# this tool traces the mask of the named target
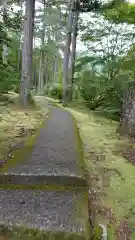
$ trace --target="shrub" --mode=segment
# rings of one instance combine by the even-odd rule
[[[14,88],[15,85],[18,85],[19,79],[19,75],[13,70],[11,66],[4,66],[6,67],[0,66],[0,93],[5,93]]]
[[[56,98],[60,100],[62,99],[62,88],[58,83],[57,85],[53,85],[49,88],[47,89],[49,90],[45,90],[47,94],[51,97],[52,97]]]
[[[115,120],[119,120],[121,113],[121,111],[124,95],[127,90],[132,83],[132,79],[128,78],[130,77],[124,73],[119,74],[115,77],[112,79],[110,79],[105,76],[101,75],[97,75],[93,72],[88,70],[84,70],[86,71],[83,71],[80,77],[79,86],[81,96],[90,110],[97,110],[99,111],[110,118]]]
[[[80,85],[80,94],[81,96],[84,100],[86,104],[90,110],[94,110],[98,107],[100,107],[104,99],[104,89],[101,82],[100,78],[96,77],[94,73],[87,70],[82,73]]]

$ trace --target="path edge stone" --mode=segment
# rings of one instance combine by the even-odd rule
[[[23,237],[23,239],[26,239],[28,236],[28,239],[32,239],[36,238],[38,240],[44,239],[48,240],[52,239],[57,240],[64,240],[62,239],[71,240],[89,240],[88,236],[87,239],[85,235],[82,231],[82,234],[78,233],[71,233],[60,231],[53,232],[48,230],[49,231],[37,228],[33,228],[23,227],[18,225],[14,226],[11,224],[7,226],[0,224],[0,235],[2,235],[8,238],[10,237],[13,238],[14,236],[16,240],[16,237],[19,237],[19,239]]]
[[[75,117],[69,112],[71,115],[73,120],[75,132],[76,140],[76,150],[79,162],[78,162],[81,172],[88,183],[89,176],[89,173],[88,173],[86,165],[84,159],[84,150],[82,138],[81,139],[79,128]]]

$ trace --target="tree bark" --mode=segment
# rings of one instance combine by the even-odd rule
[[[21,29],[19,33],[19,35],[17,30],[16,35],[19,41],[18,52],[18,64],[17,68],[19,73],[21,72],[21,60],[22,46],[21,35],[22,37],[22,31],[23,27],[21,27]],[[20,1],[21,13],[22,15],[23,10],[23,6],[22,1]]]
[[[35,0],[25,0],[25,11],[24,30],[24,39],[22,49],[22,69],[21,74],[20,91],[20,95],[21,101],[24,106],[27,106],[29,102],[30,98],[30,91],[32,80],[32,58],[33,42],[33,38],[34,20],[35,4]]]
[[[133,86],[132,89],[130,89],[123,103],[122,114],[120,122],[120,125],[117,131],[118,132],[122,135],[128,135],[132,137],[135,137],[135,86]]]
[[[70,70],[69,79],[69,94],[68,98],[69,97],[68,101],[72,101],[72,96],[73,84],[74,70],[75,66],[76,50],[76,43],[78,31],[78,26],[79,12],[75,12],[74,25],[73,31],[72,42],[71,58]]]
[[[44,4],[44,13],[42,21],[43,23],[41,37],[41,50],[40,61],[39,74],[38,89],[39,91],[43,89],[44,85],[44,46],[45,30],[45,1]]]
[[[58,83],[58,69],[59,55],[59,45],[61,33],[61,28],[60,30],[59,25],[56,25],[56,29],[57,28],[54,38],[55,36],[56,46],[56,54],[55,58],[54,71],[54,75],[53,79],[54,77],[53,81],[56,83]],[[62,15],[61,8],[58,3],[57,7],[57,11],[58,10],[60,15],[59,19],[60,23],[62,19]]]
[[[72,10],[74,6],[74,0],[71,0],[70,8],[69,10],[68,23],[67,30],[66,41],[64,54],[63,69],[63,104],[66,105],[68,101],[68,78],[69,62],[70,53],[71,37],[72,32],[73,18],[73,12]]]
[[[42,48],[41,51],[40,60],[39,73],[38,88],[39,91],[43,89],[44,83],[44,53]]]
[[[54,67],[54,71],[53,82],[56,83],[58,82],[58,64],[59,52],[57,51],[55,58]]]
[[[33,53],[34,51],[33,60],[34,62],[32,70],[32,73],[33,77],[32,75],[33,79],[33,86],[36,91],[37,87],[37,66],[36,55],[35,50],[36,52],[36,42],[34,37],[33,42]]]
[[[4,23],[7,14],[8,0],[2,0],[3,8],[3,21]],[[6,44],[3,44],[3,63],[6,64],[7,64],[7,60],[8,48]]]

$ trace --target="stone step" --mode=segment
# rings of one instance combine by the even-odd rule
[[[86,193],[77,189],[74,191],[64,191],[38,190],[0,190],[0,225],[19,227],[27,228],[38,229],[46,231],[51,231],[52,234],[54,234],[54,238],[50,238],[55,240],[55,233],[60,232],[66,234],[74,233],[83,237],[80,239],[87,239],[87,233],[89,236],[88,221],[88,217],[87,200]]]
[[[67,186],[86,187],[87,187],[87,183],[85,179],[80,177],[74,176],[61,176],[47,175],[29,174],[21,173],[23,174],[7,173],[1,173],[0,176],[0,185],[10,185],[8,184],[15,185],[54,185]]]

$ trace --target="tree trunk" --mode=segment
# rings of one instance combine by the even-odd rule
[[[69,12],[68,21],[67,32],[65,48],[64,54],[63,69],[63,104],[66,105],[68,100],[68,78],[69,62],[70,53],[71,37],[72,32],[73,18],[73,12],[72,10],[74,6],[74,0],[72,0],[71,5],[70,3],[70,8]]]
[[[34,51],[33,60],[34,62],[32,70],[33,85],[33,86],[36,91],[37,88],[37,68],[36,55],[35,51],[36,47],[36,43],[35,38],[34,36],[33,43],[33,53]]]
[[[20,89],[20,93],[21,101],[24,106],[28,105],[30,98],[30,91],[32,80],[32,58],[33,42],[33,38],[34,20],[35,4],[35,0],[25,0],[25,11],[24,30],[24,39],[22,49],[22,67],[21,76]]]
[[[56,83],[57,83],[58,71],[58,63],[59,53],[59,49],[57,45],[58,45],[59,41],[60,32],[58,32],[60,31],[56,32],[55,36],[53,37],[55,37],[56,45],[56,52],[54,62],[54,67],[53,82]]]
[[[20,41],[18,45],[18,64],[17,68],[19,73],[20,73],[21,59],[21,48],[22,46],[21,39],[19,39]]]
[[[56,25],[57,30],[54,37],[55,37],[56,45],[56,54],[55,58],[54,71],[54,77],[53,81],[56,83],[58,83],[58,69],[59,55],[59,45],[58,47],[60,40],[61,32],[61,28],[60,30],[59,25]],[[58,3],[57,8],[60,14],[59,21],[63,20],[62,19],[62,16],[61,9],[59,5]]]
[[[78,31],[78,26],[79,12],[75,12],[74,26],[72,40],[72,44],[71,59],[70,69],[69,80],[69,97],[68,95],[69,99],[67,100],[72,101],[72,94],[73,84],[74,70],[75,66],[76,50],[76,43]]]
[[[7,14],[8,0],[2,0],[3,8],[3,21],[4,23]],[[7,60],[8,50],[7,44],[3,44],[3,63],[6,64],[7,64]]]
[[[42,48],[41,51],[40,60],[39,73],[38,88],[39,91],[43,89],[44,74],[44,54]]]
[[[17,67],[19,74],[21,70],[21,60],[22,46],[21,35],[22,37],[22,26],[21,29],[21,30],[18,35],[18,32],[16,32],[16,35],[19,41],[18,52],[18,65]],[[20,1],[21,13],[22,15],[23,13],[22,14],[23,11],[23,6],[22,1]]]
[[[39,74],[38,89],[39,91],[43,89],[44,85],[44,46],[45,30],[45,1],[44,4],[44,15],[42,21],[43,23],[41,37],[41,50],[40,61]]]
[[[128,135],[132,137],[135,137],[135,88],[133,87],[128,93],[127,98],[126,96],[124,103],[123,101],[122,116],[120,121],[120,125],[117,131],[122,135]]]
[[[47,89],[48,86],[48,74],[47,61],[47,55],[45,59],[44,57],[44,84]]]
[[[54,71],[53,82],[56,83],[58,82],[58,64],[59,52],[57,51],[55,58],[54,67]]]

